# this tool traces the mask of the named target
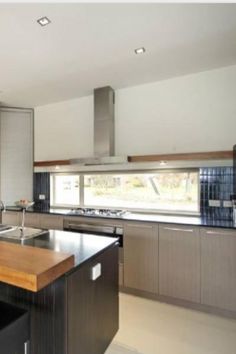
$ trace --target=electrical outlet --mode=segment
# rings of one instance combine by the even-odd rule
[[[46,198],[45,199],[45,194],[39,194],[39,200],[45,200]]]
[[[228,208],[232,207],[233,203],[232,205],[232,201],[228,200],[224,200],[223,203],[223,207]]]
[[[221,205],[221,204],[220,200],[209,200],[209,206],[212,207],[220,207]]]
[[[95,280],[101,276],[102,269],[101,267],[101,263],[97,263],[96,265],[91,268],[91,280],[95,281]]]

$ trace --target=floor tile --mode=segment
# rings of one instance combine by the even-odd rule
[[[120,329],[115,337],[113,342],[105,353],[107,354],[236,354],[236,320],[226,318],[163,303],[121,293],[120,296]]]

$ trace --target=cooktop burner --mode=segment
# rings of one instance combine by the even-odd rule
[[[126,212],[125,210],[115,209],[105,209],[87,208],[73,208],[75,209],[71,209],[69,213],[72,214],[79,215],[98,216],[103,216],[118,217],[122,216],[127,213]]]

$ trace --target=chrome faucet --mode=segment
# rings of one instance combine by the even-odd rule
[[[1,200],[0,201],[0,211],[6,212],[6,207],[5,203]]]

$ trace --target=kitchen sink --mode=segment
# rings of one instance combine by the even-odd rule
[[[4,225],[0,224],[0,238],[12,239],[17,240],[24,240],[33,238],[38,236],[48,231],[40,229],[35,228],[23,227],[25,228],[7,225]]]
[[[15,227],[11,226],[2,224],[0,224],[0,233],[3,232],[8,231],[6,230],[11,230]]]

